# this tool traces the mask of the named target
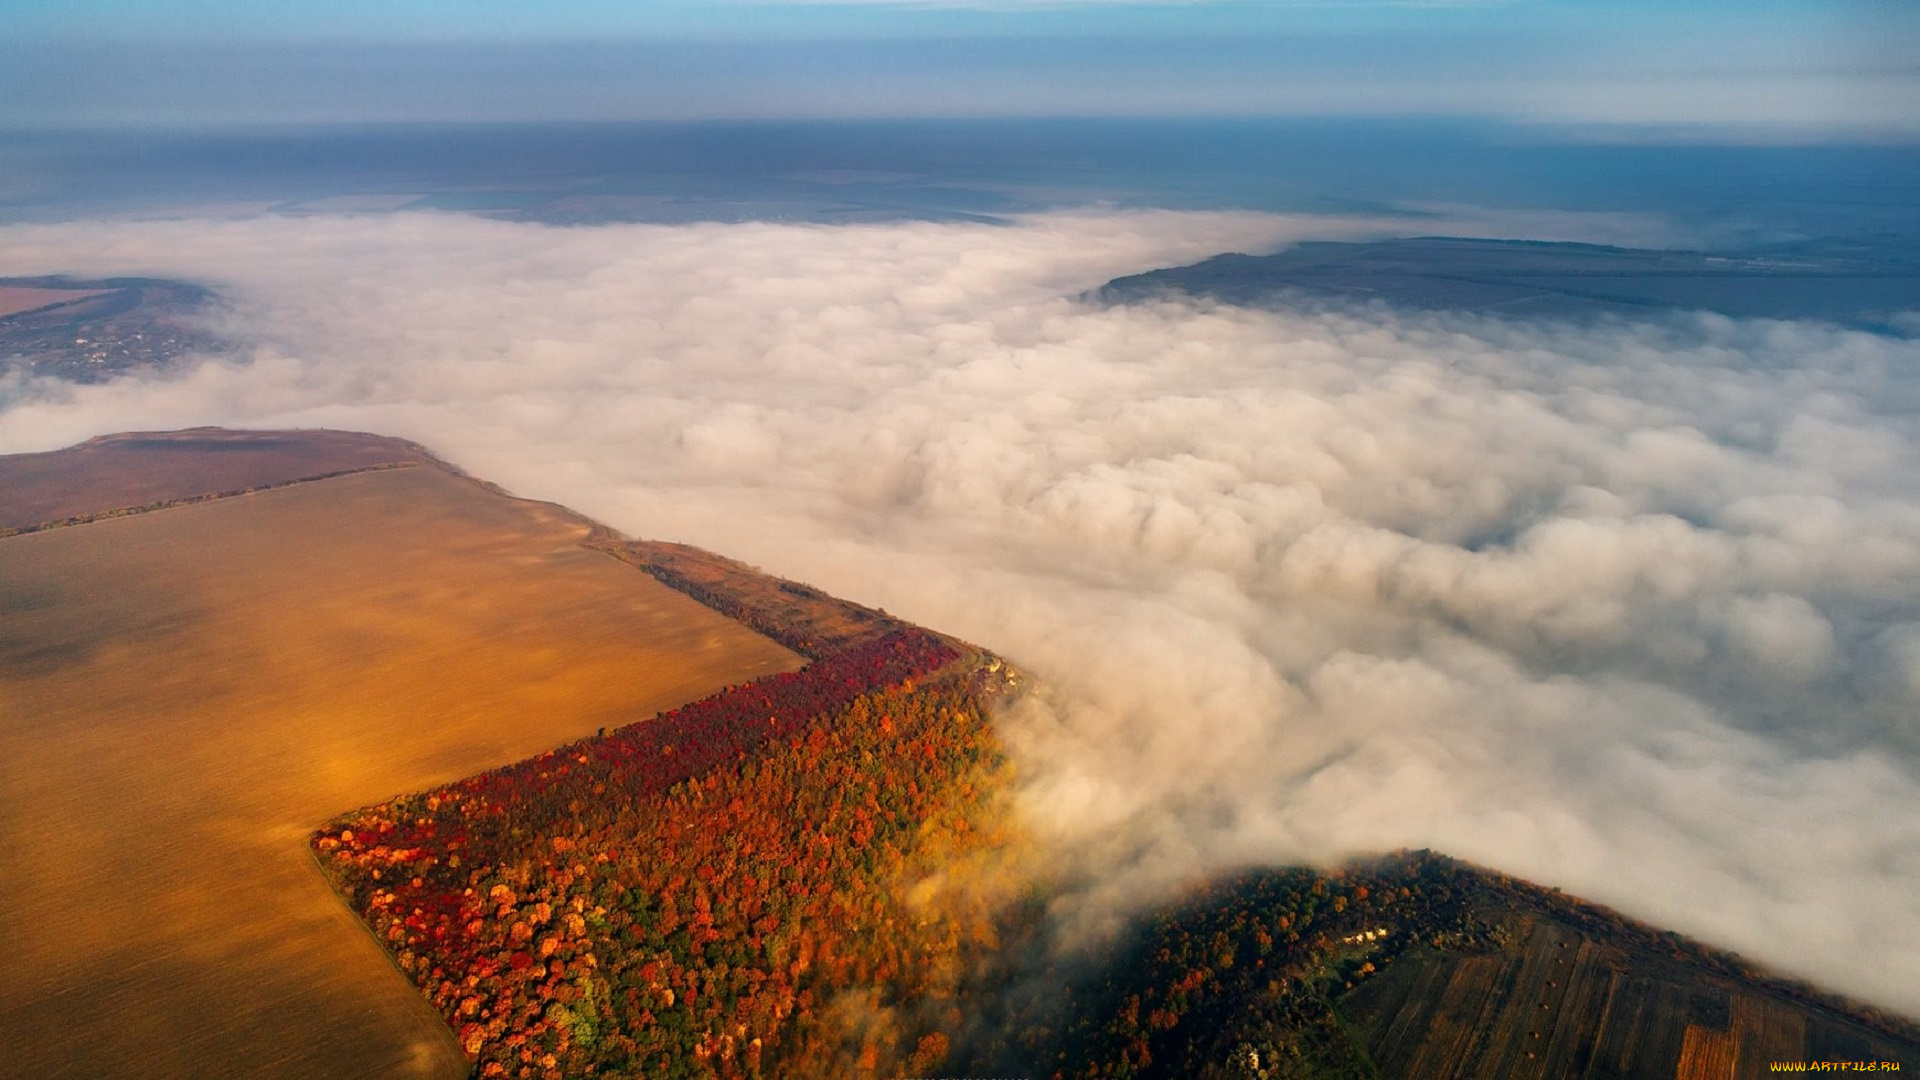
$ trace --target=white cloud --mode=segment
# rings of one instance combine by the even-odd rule
[[[1920,1012],[1920,461],[1920,344],[1809,325],[1701,319],[1579,328],[1388,312],[1291,314],[1169,303],[1103,310],[1068,298],[1117,274],[1326,231],[1369,232],[1377,227],[1235,214],[1039,217],[1016,225],[545,227],[430,216],[17,227],[0,230],[0,272],[142,273],[196,277],[226,289],[233,325],[262,343],[251,361],[102,386],[0,388],[0,450],[44,449],[105,431],[208,423],[358,427],[417,438],[476,473],[642,534],[703,544],[983,642],[1041,674],[1048,689],[1004,718],[1031,807],[1066,854],[1102,875],[1068,907],[1094,917],[1208,868],[1426,845],[1566,888],[1888,1005]]]

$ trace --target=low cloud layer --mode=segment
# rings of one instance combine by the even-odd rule
[[[563,502],[632,533],[705,545],[988,644],[1040,675],[1046,689],[1003,718],[1030,808],[1066,858],[1098,873],[1062,912],[1095,920],[1207,870],[1425,845],[1576,892],[1888,1006],[1920,1012],[1920,343],[1808,325],[1695,318],[1582,328],[1388,312],[1274,314],[1172,301],[1105,310],[1069,298],[1116,275],[1304,236],[1374,234],[1371,224],[1232,214],[1038,217],[1010,227],[918,224],[827,228],[763,224],[563,229],[434,216],[18,227],[0,230],[0,272],[143,273],[197,278],[225,290],[231,333],[261,343],[248,359],[100,386],[0,384],[0,451],[43,450],[107,431],[206,424],[338,426],[404,435],[519,493]]]

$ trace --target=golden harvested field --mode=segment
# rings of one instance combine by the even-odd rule
[[[59,289],[27,286],[0,286],[0,318],[54,304],[74,301],[100,295],[112,290]]]
[[[307,855],[308,832],[335,813],[504,763],[801,662],[796,655],[581,543],[588,526],[557,508],[513,500],[431,465],[359,473],[235,497],[0,539],[0,957],[0,1078],[463,1077],[466,1066],[445,1027],[328,887]]]

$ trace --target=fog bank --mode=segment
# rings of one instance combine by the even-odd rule
[[[1097,883],[1061,905],[1088,927],[1199,872],[1397,847],[1431,847],[1581,894],[1884,1005],[1920,1013],[1920,342],[1803,324],[1699,317],[1580,327],[1372,310],[1283,314],[1168,301],[1107,310],[1071,298],[1115,275],[1303,238],[1380,235],[1380,223],[1225,214],[1041,216],[1012,225],[542,227],[427,215],[0,228],[0,273],[146,274],[197,279],[224,290],[224,332],[259,344],[246,357],[102,386],[0,383],[0,452],[47,449],[110,431],[191,426],[334,426],[403,435],[520,494],[562,502],[636,535],[697,543],[980,642],[1030,669],[1046,687],[1002,719],[1038,827]],[[1557,238],[1612,239],[1645,223],[1565,218]]]

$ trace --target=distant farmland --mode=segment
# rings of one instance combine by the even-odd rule
[[[765,674],[800,668],[801,657],[582,543],[589,527],[557,508],[510,499],[428,463],[396,441],[331,435],[311,457],[297,451],[310,434],[257,438],[198,432],[208,446],[120,445],[69,456],[0,457],[0,490],[66,492],[38,513],[71,516],[374,465],[391,467],[0,539],[0,907],[0,948],[9,959],[0,997],[0,1077],[460,1077],[468,1068],[446,1027],[314,869],[306,843],[317,824],[348,809],[494,767]],[[92,495],[57,478],[98,477]]]
[[[220,429],[195,429],[186,431],[111,435],[59,451],[0,457],[0,535],[267,488],[366,469],[424,463],[429,457],[421,448],[399,439],[332,431],[237,432]]]
[[[1328,870],[1296,868],[1251,871],[1216,879],[1138,920],[1112,952],[1089,965],[1083,957],[1052,968],[1045,949],[1010,950],[1016,986],[1051,985],[1049,995],[1011,995],[997,1002],[996,1042],[984,1039],[950,1073],[1017,1076],[1038,1066],[1060,1080],[1105,1080],[1115,1077],[1224,1080],[1758,1080],[1779,1063],[1847,1061],[1913,1067],[1920,1062],[1920,1025],[1769,973],[1742,960],[1561,893],[1427,851],[1393,853]]]
[[[1770,1063],[1816,1061],[1899,1062],[1910,1058],[1914,1046],[1865,1027],[1851,1017],[1796,1002],[1749,982],[1713,976],[1692,965],[1668,960],[1533,914],[1513,916],[1513,939],[1503,948],[1481,952],[1416,948],[1348,996],[1341,1009],[1356,1026],[1382,1075],[1424,1080],[1458,1077],[1641,1078],[1648,1080],[1709,1080],[1767,1075]]]
[[[32,311],[58,304],[70,303],[100,295],[107,290],[60,289],[40,287],[0,285],[0,318],[24,312]]]

